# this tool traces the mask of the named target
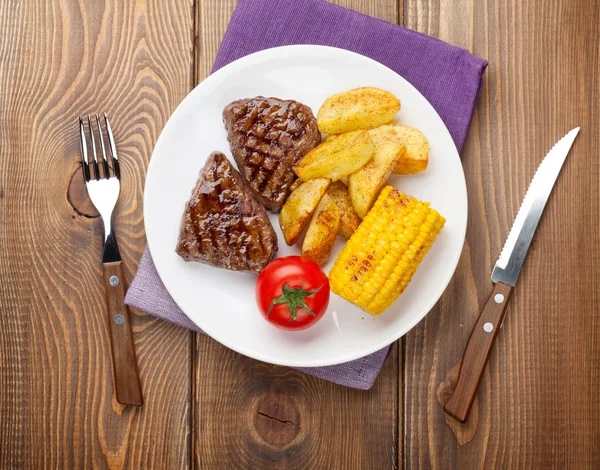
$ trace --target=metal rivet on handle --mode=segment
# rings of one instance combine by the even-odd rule
[[[503,302],[505,298],[504,295],[500,294],[496,294],[494,298],[495,302],[499,304]]]
[[[117,286],[119,283],[119,278],[116,276],[112,276],[109,278],[109,282],[111,286]]]
[[[116,324],[120,325],[124,323],[124,319],[123,315],[119,314],[117,314],[116,316],[115,314],[114,320]]]
[[[493,324],[489,322],[486,322],[483,326],[484,331],[488,333],[492,332],[494,328]]]

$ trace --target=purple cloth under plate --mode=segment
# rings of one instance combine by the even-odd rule
[[[343,48],[369,57],[387,66],[405,78],[425,96],[437,111],[449,130],[459,151],[464,143],[471,120],[487,62],[463,49],[449,45],[437,39],[319,0],[240,0],[232,17],[215,62],[213,71],[239,58],[263,49],[292,44],[317,44]],[[187,328],[200,330],[179,308],[170,296],[160,279],[147,248],[142,257],[138,271],[127,293],[126,304]],[[369,389],[373,384],[390,349],[389,345],[380,351],[351,362],[334,366],[297,369],[321,378],[354,388]]]

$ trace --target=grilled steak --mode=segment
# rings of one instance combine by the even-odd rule
[[[260,202],[270,211],[279,211],[287,198],[290,186],[296,178],[293,169],[305,154],[320,143],[321,137],[316,121],[310,108],[296,101],[286,101],[275,98],[257,97],[235,101],[226,106],[223,113],[223,118],[228,135],[231,151],[246,185]]]
[[[263,206],[258,203],[244,186],[239,173],[231,164],[224,154],[214,151],[209,157],[186,204],[180,227],[180,234],[176,249],[177,254],[187,261],[198,261],[227,269],[238,271],[259,271],[275,257],[278,248],[276,235]]]

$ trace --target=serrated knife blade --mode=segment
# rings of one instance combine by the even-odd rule
[[[552,191],[553,187],[571,147],[580,129],[578,127],[573,129],[557,142],[545,157],[539,166],[532,180],[518,212],[501,253],[492,272],[492,281],[495,283],[500,281],[515,287],[529,247],[547,201]]]
[[[480,314],[469,339],[463,355],[455,388],[450,398],[443,407],[448,414],[463,422],[467,419],[492,348],[505,315],[507,306],[522,267],[534,234],[547,201],[566,158],[579,131],[577,126],[556,143],[540,164],[531,182],[509,234],[501,254],[492,272],[492,280],[495,284],[493,290]]]

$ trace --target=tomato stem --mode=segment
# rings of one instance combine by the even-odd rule
[[[267,317],[269,316],[274,306],[278,304],[286,304],[291,313],[291,317],[289,321],[294,321],[297,317],[297,309],[301,308],[314,317],[316,317],[315,313],[311,311],[304,301],[305,298],[315,294],[323,287],[322,285],[317,289],[310,291],[305,290],[302,279],[301,280],[301,288],[290,287],[287,283],[282,286],[282,295],[272,300],[271,304],[267,313]]]

